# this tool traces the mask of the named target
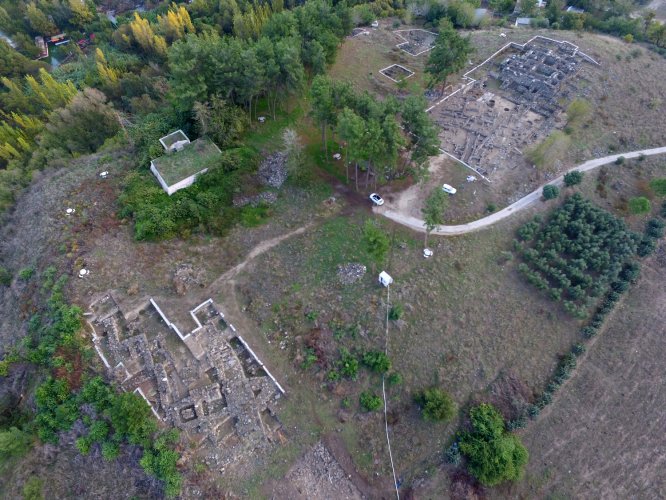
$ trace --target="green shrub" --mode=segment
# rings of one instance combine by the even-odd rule
[[[564,182],[565,186],[570,187],[581,183],[584,176],[583,172],[577,171],[579,170],[574,170],[564,175]]]
[[[363,355],[362,360],[363,364],[365,365],[373,371],[379,373],[385,373],[390,370],[391,366],[391,362],[387,355],[383,352],[377,351],[368,351]]]
[[[75,445],[80,454],[85,455],[89,453],[93,443],[87,436],[83,436],[75,440]]]
[[[44,481],[40,478],[36,476],[31,476],[24,485],[22,490],[23,500],[44,500],[43,489],[43,485]]]
[[[10,272],[4,267],[0,266],[0,285],[4,286],[8,286],[10,285],[12,280],[12,276]]]
[[[403,380],[403,379],[402,375],[398,372],[392,372],[387,378],[387,383],[391,386],[396,386],[402,384]]]
[[[256,227],[266,222],[271,216],[272,212],[269,206],[265,204],[261,204],[255,207],[251,206],[247,206],[242,209],[240,216],[241,224],[246,227]]]
[[[306,370],[312,366],[312,365],[318,361],[318,358],[313,348],[306,348],[305,350],[303,363],[302,361],[301,365],[301,369]]]
[[[660,211],[660,216],[664,218],[666,218],[666,200],[664,203],[663,201]]]
[[[522,475],[524,467],[528,461],[529,454],[518,437],[505,431],[505,424],[502,415],[491,404],[482,404],[469,410],[473,431],[464,433],[460,436],[459,443],[460,450],[466,457],[469,471],[485,486],[493,486],[508,480],[513,481],[518,480]]]
[[[369,412],[378,410],[382,405],[382,399],[374,393],[367,391],[365,391],[360,394],[359,400],[361,408],[364,412]]]
[[[30,280],[35,273],[35,268],[31,266],[29,267],[23,268],[19,271],[18,276],[22,281],[26,281]]]
[[[173,428],[172,430],[158,437],[155,441],[153,446],[145,450],[143,456],[140,461],[140,464],[146,473],[155,477],[165,483],[165,492],[168,497],[175,497],[180,491],[182,479],[177,469],[176,464],[179,458],[179,454],[175,451],[171,449],[173,444],[178,441],[178,432]]]
[[[544,199],[549,200],[557,198],[559,195],[559,189],[557,186],[553,185],[545,185],[542,192]]]
[[[486,208],[486,212],[491,213],[495,212],[497,209],[497,208],[496,204],[492,203],[488,203]]]
[[[390,309],[389,314],[389,319],[393,321],[394,321],[400,320],[404,313],[404,309],[402,304],[400,303],[394,303]]]
[[[111,441],[104,441],[101,448],[103,458],[108,461],[113,460],[119,456],[120,450],[118,443]]]
[[[645,197],[635,197],[630,199],[628,203],[629,211],[633,214],[638,215],[636,214],[641,214],[648,213],[651,209],[651,204],[649,200]]]
[[[428,421],[448,421],[452,419],[456,411],[456,406],[450,395],[440,388],[435,387],[431,387],[416,394],[415,398],[415,402],[421,407],[423,418]]]
[[[30,434],[16,427],[11,427],[7,429],[0,429],[0,465],[3,461],[12,457],[21,456],[29,450],[32,444],[33,439]]]
[[[653,238],[647,236],[642,238],[638,246],[637,251],[637,255],[641,257],[646,257],[650,255],[655,251],[656,247],[656,240]]]
[[[653,179],[650,183],[650,187],[656,196],[662,196],[660,197],[666,196],[666,178],[660,178],[658,179]]]
[[[506,429],[510,432],[517,430],[522,429],[526,427],[528,422],[525,415],[521,415],[513,420],[509,421],[506,425]]]
[[[655,239],[661,239],[664,235],[664,231],[666,224],[664,221],[654,218],[648,221],[646,225],[645,232],[645,236]]]
[[[359,364],[358,359],[353,355],[345,348],[341,348],[340,353],[341,357],[338,363],[338,368],[341,375],[348,378],[355,380],[358,374]]]
[[[585,353],[586,349],[584,345],[580,343],[576,343],[572,348],[572,352],[575,356],[579,356]]]
[[[625,163],[625,157],[621,156],[619,156],[615,161],[614,163],[617,165],[621,165]]]

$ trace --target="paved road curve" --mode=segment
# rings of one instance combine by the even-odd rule
[[[437,235],[460,235],[484,229],[534,204],[542,198],[543,185],[531,193],[505,208],[488,216],[466,224],[446,226],[439,226],[430,234]],[[657,148],[629,152],[590,160],[570,169],[565,173],[575,170],[585,172],[606,164],[613,163],[620,157],[628,159],[636,158],[642,155],[647,156],[662,154],[666,153],[666,146]],[[381,207],[374,207],[373,211],[403,225],[420,232],[425,232],[425,224],[423,220],[391,210],[385,206]],[[564,174],[546,184],[563,185]]]

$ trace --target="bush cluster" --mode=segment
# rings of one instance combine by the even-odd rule
[[[522,475],[529,458],[528,452],[518,437],[506,431],[504,419],[497,409],[492,405],[484,403],[470,410],[470,415],[473,431],[460,434],[458,441],[460,450],[467,460],[467,466],[471,474],[479,480],[484,486],[493,486],[506,481],[514,481],[519,479]]]
[[[547,292],[552,299],[563,302],[563,307],[573,316],[581,319],[587,317],[589,305],[612,285],[621,287],[625,285],[616,283],[619,274],[631,258],[644,243],[640,236],[628,230],[623,221],[575,194],[551,214],[545,224],[532,220],[520,227],[516,234],[519,241],[514,244],[523,261],[517,268],[533,286]]]
[[[543,195],[544,199],[549,200],[557,198],[559,196],[560,192],[559,188],[557,186],[548,184],[550,185],[548,185],[544,186],[543,191]]]
[[[257,168],[257,154],[248,148],[238,148],[225,151],[208,166],[209,171],[200,177],[195,184],[170,196],[162,190],[150,173],[134,171],[125,178],[123,191],[119,198],[121,217],[132,217],[134,221],[134,237],[139,240],[165,239],[179,235],[186,235],[194,231],[203,231],[219,235],[223,234],[239,220],[248,226],[254,226],[262,222],[268,215],[268,209],[263,206],[240,209],[232,206],[233,195],[247,184],[247,176]]]
[[[565,174],[563,178],[565,186],[570,187],[581,183],[584,176],[583,172],[577,171],[579,170],[575,170]]]
[[[363,391],[360,395],[359,400],[361,408],[364,412],[369,412],[378,410],[382,405],[382,400],[379,396],[372,392],[368,391]]]
[[[415,402],[419,405],[422,411],[422,415],[425,420],[432,421],[448,421],[452,419],[456,411],[456,407],[455,403],[447,392],[437,387],[430,387],[416,394],[414,398]]]

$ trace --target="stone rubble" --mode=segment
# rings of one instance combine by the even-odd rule
[[[341,284],[346,285],[352,284],[360,280],[366,272],[367,269],[366,266],[359,263],[349,263],[345,265],[338,265],[338,271],[337,269],[338,278]]]
[[[287,178],[286,159],[286,153],[282,152],[276,152],[266,157],[259,166],[258,173],[260,181],[264,184],[276,188],[280,188]]]

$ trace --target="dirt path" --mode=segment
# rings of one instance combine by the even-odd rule
[[[293,236],[303,233],[313,225],[312,222],[293,231],[268,240],[266,240],[260,243],[250,251],[245,259],[237,265],[224,273],[213,282],[210,286],[211,289],[216,288],[222,283],[233,279],[239,272],[243,270],[250,261],[287,239]]]
[[[447,236],[460,235],[484,229],[536,203],[541,199],[543,186],[539,186],[536,190],[505,208],[488,216],[466,224],[447,226],[439,226],[430,234]],[[666,146],[656,148],[636,151],[613,155],[587,161],[577,166],[570,168],[566,173],[575,170],[584,172],[615,162],[620,156],[629,159],[636,158],[642,155],[647,156],[662,154],[666,153]],[[408,215],[405,205],[399,203],[392,208],[386,205],[380,207],[374,207],[373,212],[380,214],[398,223],[420,232],[425,232],[424,220]],[[559,186],[563,185],[564,174],[546,183]]]

